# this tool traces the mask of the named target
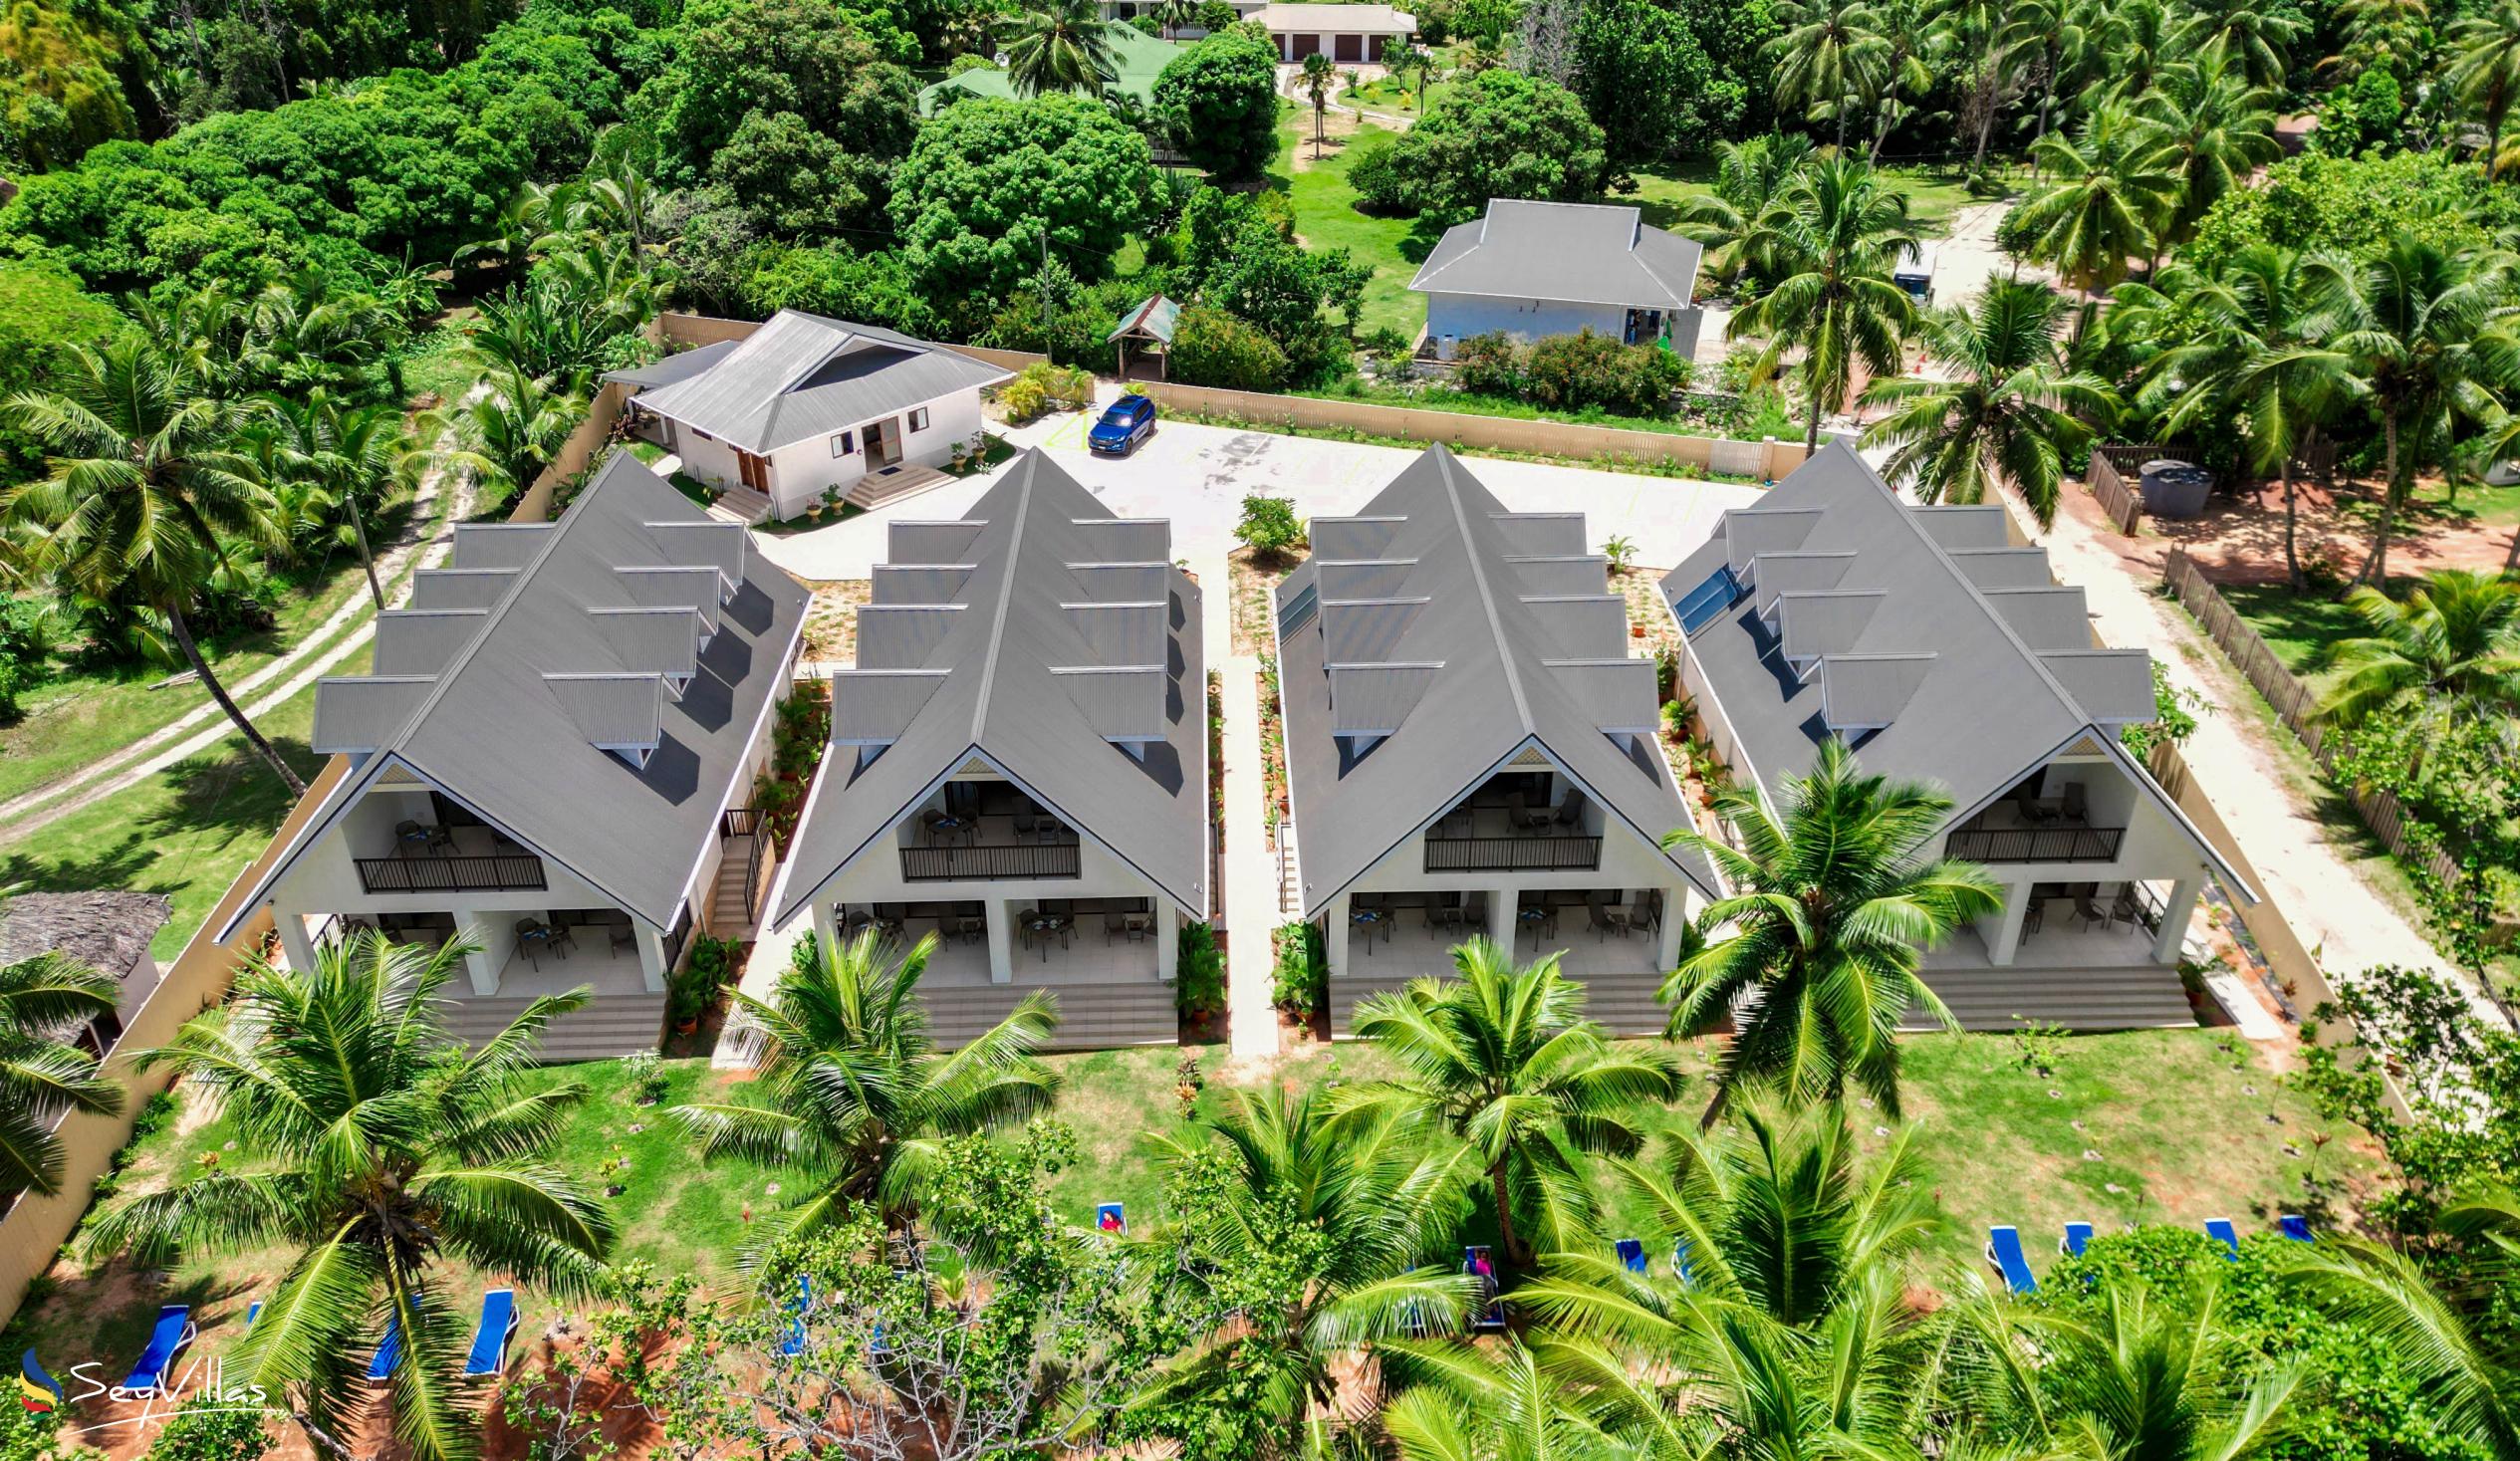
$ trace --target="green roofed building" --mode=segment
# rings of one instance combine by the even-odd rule
[[[1109,22],[1105,30],[1115,58],[1118,74],[1117,89],[1150,105],[1153,85],[1163,68],[1186,48],[1181,45],[1152,38],[1125,23]],[[977,97],[1015,99],[1010,73],[1003,69],[974,69],[924,88],[917,97],[920,115],[932,115],[945,92],[954,91]]]

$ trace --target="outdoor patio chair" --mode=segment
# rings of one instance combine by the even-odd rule
[[[2230,1220],[2218,1218],[2206,1221],[2203,1226],[2208,1237],[2223,1246],[2226,1259],[2233,1263],[2239,1262],[2239,1244],[2235,1228]]]
[[[2299,1215],[2285,1214],[2278,1217],[2278,1229],[2282,1236],[2293,1241],[2306,1244],[2315,1244],[2316,1240],[2307,1219]]]
[[[115,1401],[147,1400],[170,1393],[166,1378],[177,1357],[191,1344],[198,1331],[189,1318],[189,1305],[169,1305],[161,1308],[146,1344],[124,1383],[109,1390],[109,1397]]]
[[[1583,792],[1571,790],[1564,801],[1557,809],[1552,819],[1553,826],[1560,829],[1580,829],[1587,803]]]
[[[2122,888],[2112,901],[2107,914],[2108,926],[2113,927],[2120,921],[2126,921],[2131,927],[2140,923],[2140,903],[2132,883]]]
[[[514,1289],[502,1288],[484,1293],[480,1313],[468,1351],[464,1372],[467,1377],[495,1376],[505,1369],[507,1346],[519,1324]]]
[[[2037,1292],[2037,1281],[2026,1260],[2017,1229],[2010,1225],[1991,1226],[1985,1252],[1988,1262],[1998,1270],[2012,1295],[2025,1296]]]
[[[2107,914],[2087,895],[2080,895],[2075,900],[2075,916],[2086,930],[2094,926],[2107,927]]]
[[[1508,797],[1508,809],[1509,823],[1515,832],[1522,833],[1543,830],[1551,824],[1554,814],[1550,809],[1545,808],[1535,811],[1530,808],[1525,797],[1520,793],[1514,793]]]
[[[1486,1245],[1472,1245],[1464,1248],[1462,1272],[1472,1277],[1479,1292],[1475,1302],[1476,1312],[1472,1328],[1482,1332],[1498,1332],[1504,1329],[1504,1320],[1491,1249]]]
[[[1616,1240],[1616,1252],[1622,1266],[1627,1273],[1639,1277],[1645,1276],[1647,1272],[1647,1260],[1640,1240],[1630,1238]]]
[[[517,944],[517,951],[527,955],[531,968],[539,972],[539,946],[547,945],[548,941],[541,933],[542,926],[539,920],[528,917],[515,920],[513,928]]]
[[[2063,817],[2070,822],[2082,823],[2087,822],[2089,811],[2085,786],[2080,783],[2068,783],[2063,789],[2061,795],[2061,808]]]
[[[955,920],[955,936],[962,941],[976,944],[986,940],[986,921],[984,916],[959,915]]]
[[[2094,1225],[2086,1221],[2070,1221],[2065,1224],[2059,1247],[2060,1254],[2072,1257],[2081,1257],[2094,1235]]]
[[[402,1343],[398,1316],[390,1317],[382,1339],[367,1366],[365,1377],[371,1384],[381,1384],[388,1381],[399,1360]]]
[[[1671,1260],[1673,1274],[1684,1289],[1694,1287],[1693,1265],[1689,1240],[1684,1236],[1674,1238]]]

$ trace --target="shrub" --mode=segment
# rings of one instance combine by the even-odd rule
[[[976,52],[967,52],[955,57],[947,67],[946,78],[951,79],[972,71],[1000,69],[989,56]]]
[[[1318,1014],[1326,1002],[1328,974],[1325,943],[1320,926],[1308,922],[1290,921],[1275,930],[1273,936],[1276,958],[1273,974],[1272,1004],[1300,1017],[1310,1018]]]
[[[1128,24],[1147,37],[1160,39],[1162,34],[1161,24],[1151,16],[1139,15],[1130,19]]]
[[[185,1402],[166,1422],[146,1454],[150,1461],[256,1461],[271,1448],[261,1411],[237,1405],[215,1394],[203,1393]]]
[[[1207,306],[1191,306],[1180,312],[1168,362],[1174,377],[1186,383],[1241,390],[1268,391],[1277,389],[1286,379],[1289,365],[1284,350],[1252,325],[1226,312]]]
[[[1236,528],[1237,538],[1261,557],[1273,559],[1282,557],[1303,546],[1306,540],[1303,524],[1297,516],[1291,499],[1254,494],[1243,498],[1241,519]]]
[[[1196,25],[1212,33],[1225,31],[1239,20],[1238,11],[1226,0],[1205,0],[1196,11]]]
[[[1478,393],[1519,396],[1523,391],[1522,352],[1509,337],[1500,332],[1491,332],[1459,341],[1455,348],[1456,379],[1462,390]]]
[[[1658,414],[1666,405],[1671,392],[1687,383],[1688,367],[1672,354],[1651,346],[1628,346],[1586,328],[1573,336],[1553,336],[1535,343],[1522,359],[1523,394],[1535,404],[1569,411],[1597,407],[1632,415]]]
[[[1175,986],[1176,1010],[1189,1018],[1224,1008],[1225,984],[1223,956],[1210,925],[1202,921],[1184,925],[1178,937]]]
[[[1093,377],[1082,369],[1037,362],[999,388],[999,398],[1013,421],[1020,422],[1032,419],[1050,408],[1082,409],[1092,403]]]

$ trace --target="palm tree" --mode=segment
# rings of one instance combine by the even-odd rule
[[[662,252],[669,227],[665,214],[672,195],[655,186],[645,170],[627,154],[615,154],[602,173],[587,180],[573,210],[579,225],[620,239],[636,271],[642,277],[652,269],[653,256]]]
[[[48,1197],[61,1192],[65,1153],[55,1129],[57,1118],[71,1110],[111,1115],[122,1109],[122,1087],[101,1074],[97,1059],[62,1037],[96,1017],[115,1013],[121,992],[119,981],[62,954],[48,953],[0,968],[0,1204],[25,1191]]]
[[[2177,36],[2187,55],[2213,58],[2230,65],[2249,85],[2279,90],[2284,84],[2288,69],[2284,48],[2308,30],[2308,22],[2297,13],[2260,4],[2253,0],[2190,0],[2189,17]]]
[[[2100,104],[2132,105],[2146,95],[2180,62],[2176,30],[2182,14],[2160,0],[2122,0],[2106,9],[2099,23],[2094,42],[2110,84],[2097,95]]]
[[[1355,1122],[1335,1115],[1324,1093],[1278,1090],[1234,1092],[1226,1114],[1198,1119],[1188,1131],[1154,1136],[1169,1172],[1191,1193],[1176,1216],[1194,1273],[1226,1287],[1252,1273],[1282,1274],[1290,1251],[1307,1258],[1302,1278],[1265,1295],[1219,1294],[1242,1313],[1243,1324],[1214,1331],[1161,1369],[1138,1404],[1170,1406],[1207,1400],[1256,1405],[1281,1428],[1302,1419],[1310,1406],[1336,1399],[1338,1367],[1361,1346],[1410,1332],[1456,1334],[1472,1297],[1467,1276],[1427,1261],[1452,1233],[1469,1152],[1458,1143],[1435,1149],[1402,1122]]]
[[[363,499],[380,492],[409,450],[397,412],[387,405],[346,406],[320,386],[297,398],[270,394],[261,403],[264,419],[275,429],[278,471],[284,478],[306,484],[320,494],[323,501],[345,507],[375,606],[380,610],[385,607],[364,521]]]
[[[1005,43],[1010,83],[1020,96],[1033,97],[1048,92],[1077,92],[1097,94],[1118,80],[1117,62],[1096,0],[1028,0],[1023,9],[1008,22]]]
[[[2052,180],[2018,206],[2006,221],[2006,232],[2022,240],[2028,257],[2053,264],[2067,285],[2094,296],[2104,292],[2128,275],[2131,261],[2154,254],[2160,241],[2155,225],[2174,211],[2178,177],[2157,134],[2122,108],[2103,107],[2072,133],[2051,133],[2033,149],[2034,161]],[[2087,305],[2075,331],[2078,340],[2092,308]]]
[[[1198,12],[1198,0],[1158,0],[1153,12],[1163,33],[1164,39],[1172,39],[1175,32],[1194,23]]]
[[[1317,51],[1306,57],[1301,67],[1300,80],[1315,119],[1316,160],[1321,157],[1324,144],[1323,123],[1329,97],[1336,81],[1336,67],[1328,56]]]
[[[942,1138],[1020,1120],[1048,1107],[1058,1089],[1057,1075],[1033,1056],[1056,1028],[1055,1002],[1041,990],[1024,997],[1004,1020],[949,1055],[936,1049],[916,987],[938,942],[931,933],[902,951],[870,930],[784,970],[766,1001],[738,993],[737,1006],[766,1038],[766,1049],[747,1102],[691,1104],[673,1108],[670,1115],[699,1139],[704,1157],[731,1156],[802,1169],[809,1182],[765,1228],[759,1243],[838,1224],[856,1202],[876,1202],[896,1225],[912,1211]]]
[[[2396,513],[2409,495],[2419,465],[2446,457],[2457,421],[2493,421],[2497,409],[2489,392],[2520,385],[2520,358],[2493,345],[2476,349],[2492,315],[2505,301],[2511,265],[2507,257],[2452,250],[2400,234],[2359,269],[2343,261],[2321,259],[2311,264],[2313,292],[2322,300],[2320,331],[2331,348],[2345,355],[2382,420],[2386,488],[2371,553],[2356,575],[2356,583],[2385,584],[2388,551]]]
[[[2459,102],[2483,119],[2485,124],[2484,169],[2489,182],[2500,175],[2503,129],[2516,100],[2520,102],[2520,0],[2497,0],[2484,12],[2463,17],[2450,27],[2445,38],[2454,51],[2445,80]]]
[[[478,398],[421,415],[414,435],[427,442],[451,431],[458,445],[446,461],[473,472],[487,502],[506,502],[531,487],[558,454],[587,411],[587,400],[576,390],[550,387],[523,370],[511,369],[492,373]]]
[[[1476,938],[1452,950],[1458,980],[1429,977],[1360,1003],[1352,1022],[1357,1038],[1376,1042],[1405,1070],[1403,1078],[1353,1089],[1348,1097],[1359,1110],[1440,1125],[1473,1145],[1491,1190],[1506,1260],[1527,1265],[1537,1238],[1551,1248],[1572,1247],[1593,1235],[1585,1152],[1633,1153],[1642,1142],[1631,1110],[1638,1099],[1668,1100],[1680,1087],[1676,1068],[1668,1053],[1613,1045],[1583,1017],[1583,989],[1562,975],[1556,953],[1517,969],[1509,951]]]
[[[1396,41],[1386,47],[1383,54],[1383,64],[1394,77],[1403,77],[1413,72],[1417,75],[1416,110],[1422,115],[1426,108],[1428,87],[1435,58],[1429,49],[1402,41]]]
[[[1456,1341],[1400,1340],[1380,1350],[1386,1374],[1405,1379],[1408,1387],[1382,1409],[1381,1422],[1399,1461],[1636,1461],[1654,1455],[1644,1426],[1624,1435],[1605,1425],[1582,1389],[1569,1383],[1550,1366],[1557,1346],[1509,1341],[1492,1347],[1462,1345]]]
[[[1808,400],[1807,450],[1817,450],[1820,418],[1845,406],[1858,364],[1873,375],[1894,375],[1902,364],[1901,343],[1915,320],[1912,300],[1890,277],[1897,264],[1919,248],[1904,195],[1883,184],[1869,165],[1840,156],[1813,163],[1795,177],[1742,243],[1743,252],[1780,276],[1766,293],[1735,313],[1726,329],[1728,339],[1764,337],[1767,342],[1752,368],[1753,384],[1772,378],[1790,351],[1801,352],[1797,369]]]
[[[325,296],[319,278],[309,288],[280,282],[267,287],[247,308],[239,363],[245,382],[256,387],[296,391],[355,388],[360,382],[361,367],[375,362],[400,331],[400,323],[377,299],[364,295]]]
[[[254,1325],[225,1359],[229,1379],[288,1399],[310,1434],[337,1434],[344,1414],[364,1399],[364,1366],[390,1326],[401,1336],[390,1378],[396,1438],[420,1458],[465,1458],[478,1450],[478,1419],[464,1411],[478,1391],[462,1379],[464,1334],[457,1296],[445,1290],[439,1258],[577,1294],[591,1290],[615,1234],[601,1203],[539,1157],[587,1089],[579,1082],[527,1082],[537,1040],[551,1020],[585,1004],[586,990],[537,999],[487,1045],[467,1055],[439,1032],[440,993],[472,949],[458,940],[432,950],[368,933],[320,945],[312,969],[283,969],[254,957],[239,970],[230,1004],[194,1019],[169,1046],[143,1054],[142,1067],[170,1069],[233,1122],[249,1159],[126,1201],[98,1215],[85,1242],[90,1253],[153,1268],[201,1251],[249,1252],[285,1244],[297,1253]]]
[[[1776,8],[1782,31],[1767,45],[1765,55],[1774,68],[1772,90],[1779,107],[1797,109],[1806,120],[1835,119],[1837,147],[1843,152],[1849,117],[1866,109],[1890,86],[1890,44],[1882,36],[1880,18],[1868,0],[1783,0]]]
[[[189,668],[258,755],[296,796],[306,790],[299,776],[248,720],[194,643],[185,614],[203,588],[229,560],[228,537],[279,548],[271,494],[235,446],[243,412],[238,403],[204,395],[198,375],[137,333],[99,348],[69,347],[53,372],[58,391],[19,391],[0,406],[0,416],[39,439],[51,455],[52,475],[0,495],[0,510],[38,533],[35,558],[96,599],[124,596],[159,612]]]
[[[2008,485],[2031,507],[2043,527],[2052,525],[2065,466],[2088,450],[2092,422],[2105,421],[2118,407],[2116,396],[2097,375],[2065,369],[2057,337],[2072,304],[2039,282],[1992,280],[1977,307],[1956,306],[1928,314],[1922,330],[1924,359],[1944,367],[1937,374],[1877,379],[1864,394],[1864,404],[1891,406],[1890,414],[1866,432],[1866,444],[1893,446],[1885,468],[1893,479],[1911,477],[1921,501],[1979,503],[1998,485]]]
[[[554,189],[525,180],[497,210],[485,235],[454,250],[449,263],[458,274],[489,264],[500,279],[521,279],[532,258],[546,247],[562,222],[566,198],[556,198]]]
[[[1825,741],[1810,773],[1789,784],[1781,816],[1761,794],[1737,788],[1720,797],[1714,811],[1736,829],[1740,849],[1685,828],[1665,835],[1664,847],[1704,852],[1742,893],[1710,905],[1700,926],[1736,928],[1681,963],[1662,984],[1673,1037],[1696,1037],[1730,1020],[1735,1026],[1704,1120],[1711,1125],[1745,1086],[1774,1084],[1793,1100],[1836,1099],[1850,1080],[1893,1114],[1898,1110],[1896,1027],[1913,1007],[1950,1026],[1948,1011],[1917,976],[1920,951],[2001,906],[2002,888],[1981,866],[1954,859],[1921,860],[1953,803],[1925,786],[1865,775],[1843,741]],[[1743,995],[1756,993],[1746,1018],[1734,1015]]]
[[[1719,141],[1715,172],[1709,191],[1684,200],[1678,217],[1684,231],[1707,247],[1709,267],[1722,279],[1733,280],[1758,264],[1745,251],[1768,213],[1812,157],[1814,145],[1803,133],[1774,133],[1741,141]]]
[[[2435,570],[2399,602],[2371,585],[2355,589],[2346,602],[2370,632],[2333,645],[2332,660],[2340,672],[2322,707],[2330,718],[2350,725],[2383,708],[2410,704],[2424,710],[2473,715],[2505,715],[2520,707],[2520,581],[2468,570]]]
[[[2175,176],[2173,206],[2155,227],[2160,242],[2185,242],[2214,203],[2239,188],[2251,173],[2282,155],[2274,134],[2274,95],[2234,74],[2220,57],[2209,53],[2195,64],[2171,68],[2161,77],[2159,85],[2136,104],[2137,113],[2153,128],[2153,139],[2170,155],[2165,159]]]

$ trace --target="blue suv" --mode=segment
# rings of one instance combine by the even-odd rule
[[[1123,396],[1110,406],[1089,432],[1089,447],[1093,453],[1120,456],[1128,456],[1153,431],[1156,413],[1153,402],[1139,393]]]

